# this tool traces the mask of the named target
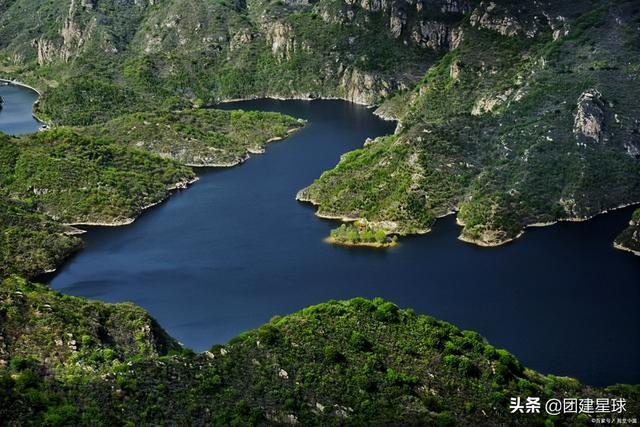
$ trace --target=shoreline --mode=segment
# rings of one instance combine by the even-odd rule
[[[636,256],[640,256],[640,251],[635,250],[628,247],[616,241],[614,241],[613,246],[615,249],[630,253]]]
[[[458,240],[466,243],[471,244],[484,248],[496,248],[507,244],[513,242],[517,239],[524,235],[524,231],[521,231],[519,234],[511,238],[494,243],[491,243],[480,240],[475,239],[468,237],[461,233],[457,238]]]
[[[213,107],[218,104],[260,100],[277,100],[281,101],[298,100],[304,101],[327,100],[340,100],[367,107],[368,108],[376,108],[375,104],[359,102],[350,99],[339,97],[316,96],[312,97],[300,95],[289,96],[271,95],[258,95],[260,96],[255,96],[235,98],[224,98],[213,104]]]
[[[334,238],[330,236],[323,239],[323,242],[334,245],[338,246],[349,247],[365,247],[379,249],[383,249],[395,247],[399,245],[398,241],[384,242],[386,243],[372,242],[352,242],[354,243],[338,241]]]
[[[15,80],[11,80],[3,78],[0,78],[0,82],[4,82],[10,85],[22,87],[30,90],[34,92],[38,95],[38,97],[42,96],[41,92],[37,89],[34,87],[21,82]]]
[[[128,225],[132,224],[137,219],[147,210],[162,203],[170,198],[173,192],[186,189],[192,184],[198,181],[200,177],[196,177],[190,180],[182,181],[172,184],[167,187],[168,193],[165,197],[158,201],[144,206],[132,217],[110,221],[111,222],[101,221],[75,222],[71,223],[63,223],[64,226],[71,227],[76,230],[70,230],[70,232],[63,234],[72,235],[83,234],[87,232],[87,230],[83,230],[76,227],[87,226],[116,227]]]
[[[463,242],[485,248],[490,248],[499,247],[509,243],[513,242],[523,236],[528,228],[540,228],[549,226],[564,222],[578,223],[587,221],[599,216],[618,210],[638,205],[640,205],[640,201],[634,202],[626,203],[601,211],[590,216],[566,218],[560,219],[554,221],[533,223],[525,225],[522,229],[516,236],[503,240],[491,243],[471,238],[461,233],[457,239]],[[316,209],[314,215],[319,218],[323,219],[340,221],[346,223],[354,222],[363,218],[356,218],[334,214],[321,213]],[[296,194],[296,201],[310,204],[316,208],[321,204],[319,202],[302,194],[307,187],[305,187]],[[444,214],[437,216],[435,220],[444,218],[450,215],[456,214],[459,210],[453,210]],[[432,227],[427,230],[422,230],[419,232],[408,233],[411,235],[425,235],[432,231]],[[640,256],[640,252],[634,251],[628,248],[620,247],[619,249],[628,251]],[[466,225],[456,217],[456,225],[463,227]]]
[[[202,163],[198,164],[194,163],[184,163],[185,166],[197,168],[231,168],[242,164],[251,158],[251,155],[260,155],[266,153],[266,149],[267,145],[273,142],[283,141],[304,127],[303,125],[297,127],[288,129],[286,135],[273,137],[267,140],[259,147],[248,147],[244,156],[225,163]]]
[[[464,242],[487,248],[492,247],[498,247],[516,240],[523,236],[528,228],[541,228],[551,226],[560,223],[579,223],[591,220],[598,216],[613,212],[614,211],[640,205],[640,201],[638,202],[625,203],[602,211],[589,216],[563,218],[553,221],[532,223],[525,225],[519,233],[515,236],[506,240],[494,243],[490,243],[470,238],[460,234],[458,239]],[[457,218],[456,217],[456,225],[463,227],[466,225]]]

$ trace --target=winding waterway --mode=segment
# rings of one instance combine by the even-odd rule
[[[509,349],[526,365],[546,373],[574,376],[587,383],[599,385],[621,382],[640,383],[640,337],[637,330],[640,323],[640,259],[612,248],[613,238],[627,225],[632,209],[623,209],[583,223],[566,223],[529,231],[515,243],[491,250],[464,244],[456,239],[459,231],[452,216],[439,221],[430,235],[404,238],[399,246],[390,250],[344,248],[327,245],[321,241],[336,224],[315,218],[313,208],[295,201],[295,193],[337,162],[341,154],[360,146],[366,138],[393,132],[394,124],[378,119],[366,108],[340,101],[292,101],[258,100],[228,104],[223,107],[279,111],[307,119],[309,125],[285,141],[270,145],[265,155],[255,156],[239,167],[227,169],[200,169],[200,181],[148,212],[131,225],[117,228],[95,227],[85,235],[86,248],[64,265],[50,283],[64,293],[112,302],[132,301],[147,309],[169,333],[194,350],[203,350],[267,321],[273,315],[290,313],[303,307],[333,299],[379,296],[484,335],[492,344]]]

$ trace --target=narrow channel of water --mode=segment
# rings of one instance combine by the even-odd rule
[[[640,323],[640,258],[611,248],[613,239],[626,225],[633,209],[620,210],[583,223],[567,223],[528,231],[522,239],[500,248],[483,249],[456,240],[459,230],[452,217],[442,219],[431,234],[402,239],[399,247],[390,250],[350,249],[327,245],[321,241],[336,224],[316,218],[312,207],[294,201],[296,192],[335,164],[342,153],[361,146],[365,138],[393,132],[393,124],[375,118],[368,109],[341,101],[287,101],[261,100],[231,104],[223,107],[281,111],[310,120],[307,126],[288,140],[270,145],[265,155],[253,156],[246,164],[230,169],[200,169],[200,181],[148,212],[130,226],[114,228],[93,228],[85,236],[87,248],[64,265],[50,284],[62,292],[111,302],[132,301],[149,310],[170,333],[192,349],[203,350],[261,324],[274,315],[290,313],[303,307],[333,299],[379,296],[484,335],[491,343],[514,353],[525,365],[546,373],[574,376],[593,385],[640,381],[640,339],[637,328]]]

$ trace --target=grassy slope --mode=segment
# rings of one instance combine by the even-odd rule
[[[544,423],[544,418],[527,415],[513,416],[508,413],[508,399],[512,396],[571,397],[634,396],[635,387],[614,387],[608,390],[588,388],[571,379],[541,375],[524,367],[508,352],[494,348],[476,334],[426,316],[419,316],[380,299],[324,303],[272,321],[231,341],[228,345],[211,348],[211,353],[196,355],[179,349],[143,311],[130,305],[109,305],[61,295],[44,287],[14,277],[5,280],[0,289],[0,336],[4,337],[0,348],[0,414],[5,421],[54,425],[88,424],[105,425],[170,423],[244,425],[298,421],[301,425],[370,425],[409,424],[448,425],[478,423],[496,425],[506,422],[528,425]],[[581,426],[586,418],[576,416],[564,420]],[[628,406],[629,414],[637,413],[637,399]]]
[[[461,238],[480,244],[500,244],[517,236],[527,224],[588,217],[615,206],[640,200],[640,161],[627,153],[626,142],[635,141],[636,127],[633,118],[639,114],[637,66],[640,62],[636,34],[631,30],[639,16],[631,1],[588,11],[572,21],[570,34],[553,42],[549,27],[532,39],[523,35],[507,37],[490,30],[465,25],[463,43],[433,67],[412,94],[407,94],[400,132],[391,137],[380,138],[362,149],[346,155],[338,165],[300,193],[299,198],[317,203],[321,215],[356,218],[361,217],[401,234],[427,231],[436,217],[459,209],[458,220],[465,225]],[[604,141],[580,146],[572,130],[577,100],[582,92],[597,87],[605,100]],[[482,100],[497,101],[492,111],[477,115],[470,114]]]
[[[70,129],[61,128],[16,139],[4,137],[3,152],[11,151],[8,161],[8,168],[3,187],[10,198],[29,202],[50,217],[66,223],[104,222],[108,223],[128,220],[136,216],[146,206],[162,200],[166,197],[170,186],[193,179],[193,172],[188,168],[167,160],[161,160],[141,150],[129,149],[108,140],[92,138]]]
[[[81,248],[82,244],[81,240],[75,237],[64,235],[67,228],[34,210],[33,206],[9,199],[2,194],[0,201],[0,276],[6,273],[21,273],[27,276],[31,277],[46,271],[54,270],[69,254]]]

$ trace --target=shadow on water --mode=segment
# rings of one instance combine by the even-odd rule
[[[429,235],[404,238],[399,246],[390,250],[350,249],[328,245],[321,241],[337,223],[316,218],[312,207],[295,201],[295,193],[337,163],[342,153],[360,147],[366,138],[392,133],[395,124],[375,118],[368,109],[341,101],[293,101],[255,100],[221,107],[280,111],[309,120],[307,126],[285,141],[271,144],[266,153],[232,169],[198,169],[201,180],[140,217],[134,224],[118,228],[92,227],[84,237],[87,247],[65,264],[51,280],[51,286],[68,294],[89,297],[111,302],[130,300],[148,309],[172,335],[196,350],[204,350],[266,321],[275,314],[284,314],[331,299],[379,296],[482,334],[493,344],[511,350],[526,365],[546,373],[575,376],[594,385],[621,382],[640,382],[640,341],[637,330],[640,320],[640,259],[612,248],[613,238],[624,228],[633,210],[623,209],[580,224],[565,223],[541,229],[532,229],[514,243],[495,249],[478,248],[458,241],[459,229],[451,216],[440,220]]]

